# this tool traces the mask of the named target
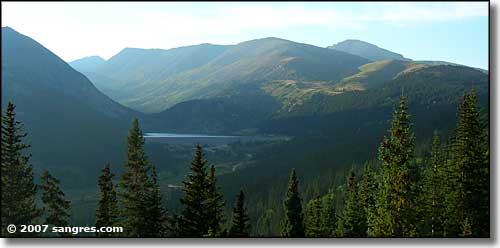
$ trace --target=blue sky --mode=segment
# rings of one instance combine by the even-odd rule
[[[160,48],[165,49],[202,43],[225,44],[235,44],[248,40],[272,36],[323,47],[337,43],[346,39],[360,39],[401,54],[406,57],[418,60],[443,60],[488,69],[488,2],[392,2],[306,2],[235,2],[231,3],[219,2],[186,3],[176,2],[136,2],[114,3],[82,2],[70,3],[2,2],[2,26],[9,26],[20,32],[33,38],[67,61],[91,55],[98,55],[107,59],[126,47],[151,48]]]

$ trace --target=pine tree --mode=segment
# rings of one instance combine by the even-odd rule
[[[208,214],[209,205],[208,196],[208,189],[210,185],[206,169],[207,162],[203,157],[202,147],[200,145],[196,145],[195,157],[191,163],[190,172],[186,179],[183,182],[184,187],[183,188],[184,195],[180,200],[181,204],[184,206],[179,217],[179,235],[182,237],[202,237],[208,234],[210,227],[210,222]]]
[[[322,203],[321,224],[323,231],[322,237],[331,237],[335,236],[335,233],[337,225],[337,218],[335,204],[335,195],[333,190],[331,190],[324,196],[321,198]]]
[[[376,196],[378,189],[378,184],[377,175],[375,171],[374,172],[370,163],[365,163],[363,170],[363,175],[362,179],[360,183],[360,190],[359,194],[361,205],[360,214],[364,216],[364,222],[366,225],[366,234],[371,233],[372,228],[370,225],[376,217]]]
[[[117,197],[115,189],[112,181],[114,176],[110,170],[109,164],[106,164],[98,181],[100,196],[96,212],[96,220],[95,227],[105,227],[118,225],[118,218]],[[111,233],[106,233],[96,232],[96,237],[110,237],[114,235]]]
[[[443,237],[459,237],[462,233],[463,215],[460,214],[463,213],[462,202],[460,198],[463,191],[463,185],[460,181],[461,175],[458,164],[455,161],[455,156],[452,151],[452,144],[449,144],[446,148],[448,154],[445,161],[443,185],[444,199],[443,233]],[[453,144],[453,137],[451,142]]]
[[[295,169],[292,169],[290,177],[288,189],[284,203],[285,220],[282,226],[282,237],[304,237],[305,233],[304,232],[302,205],[298,190],[298,181],[296,175]]]
[[[126,153],[125,170],[120,183],[119,200],[121,211],[121,224],[124,229],[124,235],[127,237],[142,237],[155,236],[148,232],[148,223],[144,221],[147,213],[147,203],[145,202],[148,198],[149,193],[151,189],[148,174],[149,168],[144,148],[145,141],[137,119],[133,121],[133,126],[129,131],[127,139]]]
[[[487,148],[487,134],[481,120],[476,106],[477,102],[475,90],[473,89],[470,93],[466,94],[460,104],[458,112],[458,120],[451,146],[449,165],[450,174],[454,177],[454,184],[447,198],[446,207],[445,236],[461,236],[465,234],[474,237],[489,237],[489,162]],[[464,228],[471,229],[466,231]]]
[[[59,180],[54,177],[50,175],[48,171],[44,171],[41,178],[41,183],[42,195],[41,200],[43,201],[46,218],[43,224],[60,227],[64,227],[69,226],[70,208],[70,201],[65,200],[65,195],[60,188],[59,184]],[[62,233],[58,234],[62,236],[66,236],[69,234]]]
[[[221,226],[224,221],[224,208],[225,204],[222,193],[219,192],[219,188],[217,186],[217,181],[215,173],[215,166],[212,165],[210,168],[210,172],[208,176],[208,181],[209,185],[207,189],[208,211],[207,215],[209,223],[209,229],[212,233],[212,236],[220,236],[223,231]]]
[[[1,221],[1,233],[3,237],[16,236],[33,236],[33,234],[17,232],[13,234],[6,232],[7,225],[14,224],[19,228],[21,224],[25,225],[36,224],[36,220],[42,213],[41,209],[37,208],[35,201],[36,191],[36,187],[33,180],[33,175],[32,166],[28,163],[30,155],[25,151],[30,147],[21,140],[27,136],[23,131],[22,124],[16,120],[15,106],[9,102],[4,116],[2,113],[1,128]]]
[[[245,198],[243,190],[240,190],[235,203],[233,210],[233,216],[232,225],[229,232],[230,237],[236,237],[240,238],[245,237],[249,237],[250,227],[250,218],[249,218],[244,205]]]
[[[411,237],[416,235],[416,214],[415,216],[416,195],[414,187],[415,176],[416,171],[413,165],[415,135],[411,130],[410,116],[407,112],[406,98],[401,96],[397,107],[393,114],[393,118],[391,126],[389,130],[389,137],[385,136],[379,148],[379,159],[381,160],[382,182],[377,199],[377,216],[369,226],[373,226],[370,236],[395,237]]]
[[[278,215],[276,210],[268,208],[266,208],[265,210],[264,208],[264,213],[260,216],[259,217],[256,224],[256,231],[258,235],[259,236],[266,237],[271,236],[275,236],[274,225],[273,225],[275,221],[273,221],[277,218],[276,216]]]
[[[365,216],[363,212],[360,213],[360,210],[364,208],[361,205],[361,201],[358,192],[358,185],[356,176],[353,169],[351,170],[348,176],[344,208],[341,216],[338,222],[338,236],[343,237],[366,237],[366,227]]]
[[[321,198],[317,197],[309,201],[309,203],[307,204],[304,216],[304,220],[305,236],[308,237],[326,237],[324,224],[322,220],[323,216],[323,203]]]
[[[444,180],[446,175],[444,171],[445,161],[444,155],[440,143],[440,137],[436,131],[433,138],[431,155],[428,166],[425,169],[424,174],[422,196],[419,206],[423,209],[422,213],[423,225],[423,230],[419,231],[421,236],[432,237],[441,237],[443,234],[443,225],[442,227],[444,212]]]
[[[146,209],[144,223],[147,223],[145,232],[148,233],[148,237],[162,237],[166,236],[167,228],[167,210],[163,206],[161,193],[159,187],[157,180],[157,176],[156,167],[152,165],[151,170],[150,185],[148,194],[146,195],[147,197],[144,201],[146,205]]]

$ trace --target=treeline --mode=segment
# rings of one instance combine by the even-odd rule
[[[105,165],[98,180],[100,194],[96,214],[95,228],[119,226],[123,227],[124,233],[95,232],[96,237],[248,237],[250,228],[249,219],[245,205],[245,196],[242,190],[237,195],[230,228],[224,228],[225,217],[223,210],[225,203],[218,187],[215,172],[215,167],[207,163],[203,156],[202,147],[197,144],[195,155],[191,164],[190,173],[183,182],[184,197],[180,200],[184,210],[179,214],[169,215],[164,205],[158,183],[155,165],[149,163],[144,148],[145,140],[136,118],[127,138],[125,171],[116,185],[113,180],[115,176],[111,171],[109,164]],[[22,130],[22,124],[15,119],[15,106],[9,102],[5,113],[2,117],[2,176],[2,236],[7,237],[38,236],[51,236],[50,232],[46,233],[22,232],[9,233],[7,226],[13,224],[19,228],[23,225],[34,225],[41,224],[60,227],[70,227],[69,218],[70,202],[65,199],[65,195],[59,186],[59,181],[47,171],[43,172],[40,185],[34,184],[32,167],[29,163],[28,146],[22,139],[27,136]],[[42,208],[37,207],[37,194],[41,191]],[[72,233],[57,233],[61,236],[70,237]]]
[[[48,171],[44,171],[41,176],[40,185],[35,185],[34,180],[34,175],[32,167],[29,163],[30,156],[27,150],[30,146],[22,140],[28,135],[23,131],[22,124],[16,120],[15,106],[9,102],[6,109],[5,114],[2,114],[1,127],[1,193],[2,200],[1,207],[1,233],[3,237],[10,237],[37,236],[37,233],[19,232],[20,225],[41,224],[56,226],[69,226],[69,218],[70,202],[65,200],[65,196],[59,185],[59,180],[52,176]],[[14,233],[8,233],[7,226],[12,224],[17,226],[18,231]],[[40,192],[40,198],[37,202],[37,192]],[[41,207],[36,206],[39,201],[41,202]],[[67,234],[60,233],[62,236]]]
[[[478,112],[476,94],[474,89],[463,97],[458,109],[458,120],[452,138],[445,142],[436,131],[428,156],[421,161],[415,157],[415,137],[405,97],[401,97],[394,110],[391,126],[378,148],[379,162],[366,162],[364,166],[350,171],[341,190],[333,188],[325,195],[315,197],[306,203],[301,199],[297,174],[292,169],[287,191],[282,200],[283,215],[280,224],[282,237],[489,237],[489,158],[488,131]],[[238,192],[231,215],[226,217],[224,196],[218,186],[215,168],[206,161],[201,146],[196,146],[189,173],[185,178],[182,185],[181,210],[177,213],[168,213],[161,195],[155,166],[149,162],[144,147],[145,141],[137,120],[135,120],[127,138],[125,170],[117,180],[106,164],[98,181],[100,195],[96,213],[95,227],[120,226],[124,228],[124,233],[95,233],[100,237],[250,237],[250,218],[248,214],[243,189]],[[33,182],[33,172],[28,162],[29,156],[25,155],[27,146],[22,140],[26,135],[22,133],[22,127],[15,119],[14,106],[9,103],[6,113],[2,118],[2,236],[12,236],[5,231],[8,224],[26,224],[43,223],[55,226],[68,226],[70,202],[66,201],[56,179],[47,172],[43,173],[41,184],[38,188]],[[36,193],[39,187],[42,192],[41,201],[45,207],[37,208]]]
[[[336,194],[331,193],[308,202],[305,212],[305,228],[307,237],[489,237],[490,224],[489,213],[489,158],[488,129],[481,120],[476,104],[476,94],[474,89],[463,97],[458,109],[458,121],[451,140],[444,142],[436,131],[429,156],[420,162],[414,158],[415,139],[405,97],[401,97],[394,111],[391,126],[379,147],[379,163],[366,163],[360,174],[356,175],[355,170],[351,170],[347,176],[341,209],[333,210]],[[332,212],[336,213],[336,218],[332,218]],[[326,218],[332,221],[325,222]]]

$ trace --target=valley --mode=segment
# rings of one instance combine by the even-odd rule
[[[241,188],[246,189],[253,234],[272,236],[278,234],[281,207],[289,172],[293,167],[300,175],[302,196],[305,202],[343,185],[347,171],[377,159],[377,148],[391,124],[391,113],[400,96],[406,97],[417,139],[415,152],[420,159],[427,156],[433,134],[437,129],[445,140],[451,137],[457,117],[456,112],[464,94],[473,88],[476,92],[481,119],[489,121],[489,71],[447,62],[412,60],[401,55],[360,40],[347,40],[331,47],[321,47],[273,37],[251,40],[232,45],[203,44],[169,49],[126,48],[107,60],[94,55],[67,63],[36,41],[8,27],[2,27],[2,107],[10,101],[17,106],[18,117],[28,134],[35,174],[47,169],[57,177],[72,203],[72,224],[89,225],[94,223],[98,176],[105,164],[109,163],[112,172],[119,176],[125,170],[126,154],[125,145],[133,119],[137,118],[144,133],[146,155],[149,162],[157,167],[159,189],[170,212],[180,211],[179,198],[183,195],[180,186],[186,175],[197,144],[202,145],[206,160],[215,166],[221,190],[229,203]],[[227,204],[224,211],[230,212],[232,206]]]

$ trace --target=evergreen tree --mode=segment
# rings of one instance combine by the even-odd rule
[[[207,215],[209,223],[209,230],[211,230],[213,236],[220,236],[223,231],[221,225],[224,221],[224,208],[225,204],[222,193],[219,192],[219,188],[217,186],[217,181],[215,173],[215,166],[212,165],[210,168],[210,172],[208,175],[208,181],[209,185],[207,189],[208,211]]]
[[[465,217],[465,218],[462,224],[462,237],[471,237],[472,235],[472,229],[470,221],[468,217]]]
[[[210,185],[206,169],[207,162],[203,157],[202,148],[200,145],[196,145],[195,157],[191,163],[190,172],[187,177],[183,182],[184,187],[183,188],[184,195],[180,200],[181,204],[184,206],[178,219],[179,223],[179,235],[182,237],[202,237],[208,234],[209,232],[211,221],[208,219],[214,216],[208,216],[209,210],[208,189]]]
[[[274,230],[274,225],[275,221],[274,220],[278,218],[277,216],[278,214],[276,210],[270,208],[266,208],[261,216],[259,216],[256,225],[257,232],[259,236],[267,237],[269,236],[273,236],[277,235],[275,233],[279,233],[280,231],[281,230],[275,231]]]
[[[245,198],[243,190],[241,190],[237,196],[236,202],[233,209],[233,216],[232,225],[229,232],[230,237],[236,237],[240,238],[245,237],[249,237],[250,227],[250,218],[249,218],[244,205]]]
[[[30,147],[21,140],[27,136],[23,131],[22,123],[16,120],[15,107],[10,101],[4,115],[2,113],[1,128],[1,221],[1,233],[3,237],[16,236],[33,236],[33,234],[16,232],[17,233],[11,234],[6,231],[8,225],[13,224],[19,228],[21,224],[26,225],[35,224],[36,220],[41,214],[41,209],[37,208],[35,203],[36,189],[33,179],[33,175],[32,166],[28,163],[30,156],[25,150]]]
[[[149,193],[151,189],[148,174],[149,168],[144,148],[145,141],[137,118],[134,118],[133,126],[130,130],[127,138],[126,151],[125,171],[123,174],[120,184],[119,199],[121,210],[121,224],[124,229],[124,235],[127,237],[140,237],[155,236],[148,232],[148,223],[145,221],[147,213],[147,203],[145,202],[148,198]]]
[[[323,203],[321,198],[317,197],[309,201],[306,207],[304,218],[304,222],[305,234],[306,237],[326,237],[325,232],[324,222],[322,221],[323,215]]]
[[[436,131],[433,138],[431,156],[428,165],[425,169],[424,174],[422,197],[419,205],[423,209],[422,214],[422,218],[424,222],[423,230],[419,231],[420,235],[428,237],[441,237],[443,234],[443,225],[442,227],[444,212],[444,180],[446,175],[444,171],[445,161],[444,155],[441,147],[439,135]]]
[[[331,237],[335,236],[335,234],[337,223],[337,218],[335,204],[335,195],[333,190],[331,190],[324,196],[323,196],[321,200],[322,202],[321,225],[323,230],[322,237]]]
[[[450,148],[449,173],[453,177],[451,190],[448,194],[446,204],[445,236],[459,236],[466,235],[474,237],[489,237],[489,156],[487,150],[487,134],[481,121],[479,113],[476,106],[477,102],[475,90],[473,89],[470,93],[466,94],[460,104],[458,112],[458,120],[453,139]]]
[[[59,184],[59,180],[54,177],[50,175],[48,171],[44,171],[41,178],[41,183],[42,195],[41,200],[43,201],[46,218],[43,224],[60,227],[64,227],[69,226],[70,208],[70,201],[65,200],[65,195],[60,188]],[[69,235],[64,233],[59,233],[59,235],[64,236]]]
[[[370,225],[373,227],[369,236],[388,237],[411,237],[416,235],[416,216],[415,212],[416,196],[414,185],[416,171],[412,162],[414,155],[414,147],[415,137],[411,129],[410,117],[407,111],[406,97],[401,96],[397,107],[393,114],[393,118],[391,126],[389,130],[389,137],[385,136],[379,148],[379,159],[381,160],[382,182],[377,199],[377,212],[376,217]]]
[[[150,185],[148,194],[145,196],[147,197],[144,201],[146,205],[146,210],[144,222],[147,223],[145,232],[148,233],[148,237],[162,237],[166,236],[168,222],[167,219],[167,210],[163,206],[161,193],[159,187],[157,180],[157,176],[156,167],[153,165],[151,169]]]
[[[358,194],[358,190],[357,179],[353,169],[351,170],[348,177],[347,182],[347,186],[346,191],[344,208],[341,216],[338,222],[338,236],[343,237],[366,237],[366,227],[365,216],[363,212],[359,213],[363,208]]]
[[[118,217],[117,198],[112,179],[113,179],[114,175],[110,170],[109,164],[106,164],[98,181],[100,196],[96,212],[96,221],[95,226],[99,228],[100,227],[104,227],[113,226],[117,225]],[[96,232],[96,237],[110,237],[114,234],[103,232],[105,233]]]
[[[374,172],[370,163],[365,163],[363,170],[363,176],[360,185],[360,190],[359,195],[361,203],[361,207],[360,211],[362,216],[364,216],[364,221],[363,221],[366,225],[366,234],[371,233],[372,227],[368,224],[373,223],[373,221],[376,217],[376,196],[378,189],[378,183],[377,176],[375,170]]]
[[[288,189],[284,203],[285,220],[282,226],[282,237],[304,237],[305,233],[304,232],[302,205],[298,190],[298,181],[296,175],[295,169],[292,169],[290,177]]]

